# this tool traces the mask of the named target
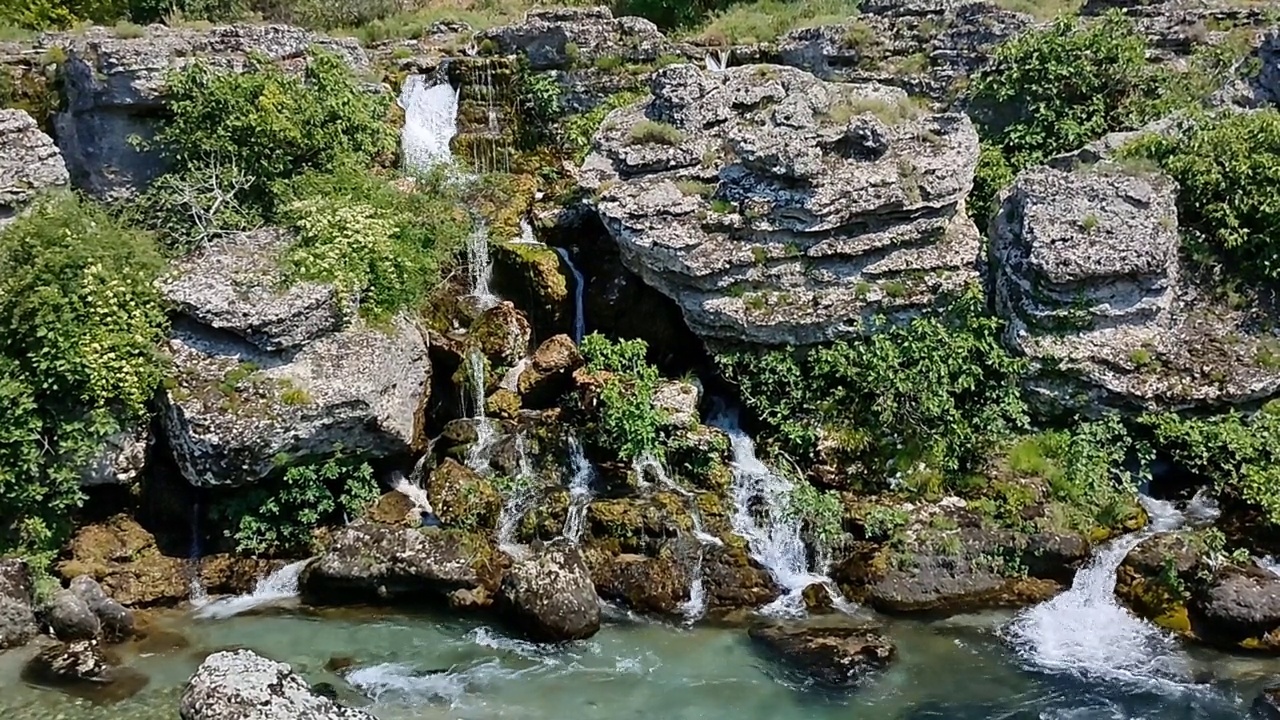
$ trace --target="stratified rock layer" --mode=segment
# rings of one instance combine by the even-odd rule
[[[41,191],[49,188],[65,186],[68,182],[68,172],[61,155],[50,137],[40,130],[34,119],[22,110],[0,109],[0,229],[6,224]]]
[[[528,11],[523,21],[487,30],[479,34],[476,39],[481,44],[489,43],[495,51],[505,54],[524,54],[532,70],[565,69],[577,64],[590,64],[601,57],[615,57],[628,62],[651,62],[671,50],[671,44],[650,20],[631,16],[615,18],[607,7],[589,8],[545,8]]]
[[[583,183],[598,194],[598,213],[620,249],[624,264],[679,305],[691,329],[702,337],[772,344],[815,343],[860,332],[862,321],[878,314],[907,315],[932,305],[939,295],[975,279],[979,237],[963,210],[977,158],[977,136],[964,115],[923,113],[898,89],[875,84],[830,84],[793,68],[773,66],[736,67],[714,74],[687,64],[657,70],[651,79],[652,99],[609,115],[582,170]]]

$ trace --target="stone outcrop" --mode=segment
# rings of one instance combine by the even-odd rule
[[[45,608],[43,614],[55,637],[64,642],[96,639],[101,629],[100,622],[83,598],[70,590],[64,589],[54,594]]]
[[[529,362],[517,378],[517,389],[525,405],[532,407],[547,407],[572,386],[572,373],[583,364],[583,360],[577,347],[567,335],[556,335],[541,343],[532,355]]]
[[[0,114],[0,229],[10,221],[43,190],[66,186],[69,178],[62,156],[50,137],[40,130],[34,119],[23,110],[1,109]]]
[[[279,264],[288,243],[287,234],[271,229],[226,237],[180,261],[162,289],[182,313],[171,334],[169,348],[174,360],[174,375],[166,388],[161,421],[179,468],[190,483],[203,486],[255,482],[278,470],[282,461],[326,457],[338,446],[351,455],[376,458],[408,453],[419,441],[419,414],[429,392],[430,366],[422,334],[412,319],[397,317],[384,329],[351,317],[346,302],[329,286],[303,282],[285,287]]]
[[[304,601],[317,604],[388,603],[427,604],[432,602],[445,603],[455,607],[478,607],[490,604],[501,573],[498,557],[486,539],[463,531],[409,528],[358,521],[336,532],[324,552],[303,570],[299,586]]]
[[[778,659],[795,674],[824,686],[840,688],[855,687],[867,681],[872,675],[888,666],[896,657],[896,648],[886,638],[867,628],[834,625],[830,626],[781,623],[779,624],[753,627],[749,632],[751,639],[760,647]]]
[[[688,64],[662,68],[651,77],[651,100],[613,112],[604,122],[581,172],[581,183],[597,194],[597,208],[627,267],[679,305],[691,329],[701,337],[769,344],[809,344],[861,332],[865,321],[877,315],[903,316],[933,305],[939,294],[957,289],[977,277],[978,234],[963,209],[977,159],[977,136],[964,115],[923,113],[899,90],[878,84],[830,84],[793,68],[773,66],[736,67],[714,74]]]
[[[475,36],[482,52],[525,55],[532,70],[569,69],[576,65],[591,65],[601,58],[616,58],[627,63],[648,63],[671,51],[671,44],[651,21],[631,16],[615,18],[607,7],[588,8],[550,8],[530,10],[521,22],[486,30]]]
[[[201,30],[151,25],[140,38],[118,38],[109,28],[94,28],[82,34],[66,35],[66,60],[62,65],[65,108],[56,120],[57,139],[74,184],[94,196],[104,198],[127,196],[143,188],[166,168],[153,139],[167,103],[165,85],[167,74],[198,59],[212,67],[240,71],[245,67],[250,54],[259,54],[293,67],[305,61],[305,54],[312,45],[335,54],[357,69],[367,67],[367,59],[356,40],[327,38],[299,28],[281,25],[240,25]]]
[[[535,641],[558,642],[585,639],[595,634],[600,628],[600,607],[589,571],[576,547],[565,544],[554,544],[535,552],[528,558],[517,560],[507,571],[502,580],[497,597],[498,606],[513,626]]]
[[[35,637],[38,631],[36,620],[32,607],[33,599],[33,586],[28,566],[24,560],[8,558],[0,560],[0,651],[23,645]]]
[[[270,660],[248,650],[216,652],[206,658],[188,681],[180,700],[180,716],[182,720],[374,720],[374,716],[361,710],[345,707],[317,693],[287,665]]]
[[[144,424],[137,427],[124,430],[108,437],[102,444],[98,452],[81,471],[81,486],[95,486],[111,484],[130,484],[139,479],[146,467],[149,446],[151,439],[151,433],[148,425]]]
[[[68,592],[73,593],[97,619],[102,637],[109,642],[118,642],[128,638],[134,634],[135,620],[132,612],[107,595],[99,583],[91,577],[82,575],[73,579],[69,586]]]
[[[995,310],[1008,321],[1006,343],[1033,361],[1032,395],[1043,409],[1097,412],[1102,406],[1131,411],[1174,409],[1258,400],[1280,391],[1280,374],[1262,359],[1268,341],[1247,328],[1241,316],[1185,282],[1180,266],[1175,184],[1167,177],[1105,161],[1091,167],[1069,170],[1040,167],[1024,171],[1002,197],[1002,207],[992,226],[989,257]]]

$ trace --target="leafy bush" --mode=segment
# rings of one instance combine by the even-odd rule
[[[1250,113],[1228,113],[1201,117],[1177,137],[1149,135],[1124,150],[1127,154],[1152,158],[1179,183],[1178,205],[1179,221],[1185,230],[1184,242],[1195,258],[1204,263],[1219,263],[1229,272],[1257,281],[1280,281],[1280,196],[1274,190],[1280,186],[1280,111],[1269,109]]]
[[[567,153],[576,163],[581,164],[590,149],[595,134],[608,114],[618,108],[627,106],[640,100],[644,95],[638,92],[621,92],[610,96],[590,111],[569,116],[561,122],[561,138],[562,144]]]
[[[274,183],[311,171],[331,171],[348,164],[361,167],[394,157],[397,141],[394,130],[386,121],[390,98],[364,90],[347,66],[334,55],[314,51],[301,78],[289,74],[264,57],[254,57],[244,73],[219,71],[202,62],[193,63],[169,77],[172,116],[164,125],[158,138],[179,174],[214,165],[235,169],[254,181],[239,200],[245,207],[269,215],[276,209],[271,190]]]
[[[521,125],[520,134],[521,143],[527,149],[543,144],[552,137],[552,127],[561,113],[561,104],[563,91],[556,78],[548,74],[532,72],[526,63],[522,63],[518,77],[517,94],[517,103]]]
[[[738,383],[744,402],[769,428],[777,445],[798,457],[814,457],[822,440],[827,450],[836,447],[857,480],[884,480],[887,469],[907,470],[921,463],[940,472],[955,473],[978,467],[997,443],[1026,423],[1026,409],[1019,390],[1026,362],[1008,355],[999,342],[1001,322],[984,314],[983,293],[972,287],[941,312],[924,315],[902,325],[887,324],[867,328],[869,335],[805,349],[776,349],[722,353],[716,360],[729,380]]]
[[[999,46],[990,65],[975,78],[971,87],[971,110],[977,122],[981,139],[988,146],[969,207],[978,222],[984,223],[990,202],[1002,183],[1026,167],[1039,164],[1051,156],[1076,149],[1108,133],[1133,128],[1158,116],[1166,107],[1158,102],[1168,81],[1165,72],[1146,63],[1146,42],[1126,17],[1113,12],[1098,22],[1080,23],[1073,17],[1063,17],[1049,26],[1024,33]],[[998,152],[1008,169],[1002,169],[991,152]]]
[[[654,395],[661,378],[657,369],[646,361],[647,345],[643,340],[625,340],[613,342],[598,333],[593,333],[582,340],[581,350],[590,372],[610,374],[602,385],[598,398],[598,417],[592,434],[597,444],[606,450],[616,453],[621,460],[633,460],[644,456],[661,457],[660,434],[664,419],[661,412],[654,406]]]
[[[438,280],[443,261],[459,247],[470,229],[470,222],[441,175],[419,177],[411,190],[403,191],[386,180],[352,168],[344,168],[330,174],[312,173],[276,186],[274,193],[283,203],[280,220],[298,233],[298,239],[285,258],[291,278],[331,282],[359,306],[365,317],[380,318],[418,303]]]
[[[237,553],[258,556],[283,556],[308,554],[313,551],[314,531],[323,524],[337,520],[339,509],[350,519],[364,512],[379,497],[380,491],[369,466],[338,457],[322,463],[295,466],[287,469],[278,481],[247,489],[218,502],[213,509],[215,519],[233,543]]]
[[[65,536],[72,512],[82,500],[79,484],[81,470],[106,437],[141,421],[165,368],[156,348],[165,335],[166,319],[154,282],[163,266],[151,237],[120,225],[103,210],[69,193],[55,193],[40,200],[0,233],[0,432],[0,554],[13,549],[32,554],[54,550]]]
[[[844,539],[843,520],[844,511],[839,497],[835,492],[819,490],[807,482],[802,480],[795,483],[788,501],[788,511],[794,517],[802,521],[815,542],[816,546],[822,550],[831,551],[841,545]]]
[[[213,241],[229,233],[252,229],[259,226],[263,220],[261,207],[246,202],[250,190],[258,181],[234,165],[224,165],[215,159],[207,163],[181,171],[168,173],[156,179],[147,190],[131,204],[123,209],[124,214],[138,224],[157,231],[163,245],[168,251],[181,254]]]
[[[621,15],[633,15],[645,18],[664,28],[673,28],[691,25],[701,21],[712,11],[730,6],[736,0],[618,0],[614,5],[615,13]]]

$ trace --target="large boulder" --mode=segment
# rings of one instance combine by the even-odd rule
[[[110,642],[123,641],[134,634],[135,620],[132,612],[110,597],[96,580],[86,575],[75,577],[71,582],[68,591],[80,599],[98,620],[103,637]]]
[[[89,607],[87,602],[73,591],[64,589],[54,594],[44,609],[44,617],[58,639],[65,642],[96,639],[101,629],[101,622]]]
[[[1254,567],[1247,568],[1229,567],[1216,571],[1210,580],[1194,590],[1187,606],[1190,623],[1197,636],[1210,643],[1221,646],[1233,646],[1276,653],[1280,652],[1280,576],[1269,571]]]
[[[546,8],[530,10],[522,21],[484,31],[475,37],[483,50],[491,44],[492,50],[504,54],[521,54],[527,57],[531,70],[569,69],[577,65],[589,65],[602,58],[608,57],[631,63],[654,62],[659,56],[671,52],[671,44],[651,21],[631,16],[615,18],[607,7],[588,8]]]
[[[923,113],[901,90],[873,83],[855,85],[825,82],[792,67],[744,66],[713,74],[691,65],[674,65],[653,73],[650,99],[612,113],[603,123],[581,173],[581,183],[597,194],[597,209],[627,268],[679,305],[690,328],[701,337],[769,344],[810,344],[862,332],[864,322],[878,316],[903,317],[933,305],[940,294],[956,290],[977,278],[978,235],[964,208],[977,160],[978,138],[966,115]]]
[[[159,24],[150,26],[140,37],[121,38],[106,27],[68,36],[61,71],[65,98],[64,111],[56,118],[57,142],[65,157],[73,184],[94,196],[104,198],[128,196],[142,189],[166,168],[159,148],[152,142],[168,101],[165,88],[167,74],[198,59],[217,68],[239,71],[244,69],[254,53],[296,67],[310,47],[317,46],[342,58],[355,69],[367,67],[367,58],[355,39],[333,39],[285,25],[215,27],[211,29],[171,28]]]
[[[497,599],[499,607],[512,625],[534,640],[552,642],[578,640],[593,636],[600,629],[600,608],[590,573],[577,548],[566,544],[554,544],[518,561],[509,568],[503,578]]]
[[[577,347],[569,336],[561,334],[553,336],[539,345],[517,379],[517,389],[526,405],[533,407],[547,407],[554,403],[557,398],[571,387],[573,372],[582,365],[583,360]]]
[[[326,456],[339,446],[351,455],[375,458],[406,454],[420,441],[420,413],[429,392],[430,366],[422,334],[414,321],[401,315],[382,328],[348,317],[346,304],[330,286],[302,282],[285,287],[279,262],[288,245],[288,236],[273,229],[227,237],[180,262],[162,289],[182,313],[168,341],[175,371],[163,397],[161,421],[183,476],[194,485],[208,486],[254,482],[278,471],[282,462]]]
[[[446,603],[456,607],[481,607],[490,604],[501,573],[499,558],[485,537],[456,530],[410,528],[358,521],[335,533],[324,552],[306,567],[301,576],[299,586],[304,601],[313,604],[346,604],[370,602],[415,604]]]
[[[46,189],[65,186],[68,182],[68,173],[62,157],[52,139],[40,130],[34,119],[23,110],[1,109],[0,114],[0,229],[5,225],[40,192]]]
[[[267,659],[249,650],[215,652],[206,658],[188,681],[181,697],[179,713],[182,720],[373,720],[373,716],[361,710],[345,707],[317,693],[287,665]]]
[[[503,498],[491,481],[453,459],[445,459],[431,474],[426,488],[432,507],[446,527],[474,530],[488,530],[496,527],[503,505]]]
[[[36,636],[38,629],[32,607],[33,597],[33,586],[28,566],[25,561],[14,558],[0,559],[0,651],[23,645]]]
[[[870,629],[853,626],[817,626],[787,623],[753,627],[748,634],[759,646],[778,659],[793,673],[824,686],[840,688],[855,687],[865,682],[872,675],[888,666],[896,657],[896,648],[889,640]]]
[[[1002,206],[991,227],[990,258],[995,311],[1007,320],[1006,344],[1033,361],[1034,376],[1029,385],[1035,400],[1046,409],[1094,411],[1107,406],[1127,411],[1172,410],[1257,400],[1280,391],[1280,372],[1259,361],[1266,340],[1250,330],[1240,313],[1200,293],[1183,280],[1180,266],[1175,184],[1165,176],[1105,161],[1075,170],[1040,167],[1024,171],[1002,197]]]

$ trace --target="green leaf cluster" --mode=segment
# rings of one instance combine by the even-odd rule
[[[642,339],[612,341],[598,333],[592,333],[582,340],[581,351],[590,372],[607,374],[598,396],[598,415],[591,429],[591,436],[597,445],[627,462],[647,455],[659,459],[663,454],[662,441],[663,414],[654,404],[654,396],[661,379],[658,369],[647,361],[647,345]]]
[[[338,456],[321,463],[296,465],[287,469],[277,480],[239,492],[218,501],[212,510],[215,520],[232,542],[237,553],[256,556],[290,556],[310,554],[313,550],[315,530],[323,524],[336,520],[340,510],[350,519],[359,516],[378,499],[380,491],[369,465]]]
[[[1027,411],[1019,389],[1027,363],[1006,353],[999,341],[1002,323],[985,314],[982,292],[975,286],[953,300],[942,310],[896,325],[881,321],[864,336],[801,349],[780,348],[723,353],[716,359],[727,378],[738,384],[744,402],[769,429],[776,446],[798,458],[815,458],[821,445],[829,461],[833,450],[852,475],[851,483],[883,481],[890,472],[924,466],[950,475],[978,468],[997,444],[1027,423]]]
[[[151,236],[125,227],[98,207],[70,193],[57,192],[39,199],[25,214],[0,231],[0,418],[0,554],[10,550],[37,555],[55,550],[69,529],[70,515],[81,504],[80,473],[107,436],[131,428],[146,417],[148,403],[163,376],[165,364],[157,349],[168,324],[155,283],[163,264]]]
[[[1269,109],[1254,112],[1201,115],[1175,136],[1149,134],[1124,149],[1126,154],[1150,158],[1179,183],[1178,214],[1184,233],[1184,243],[1193,258],[1204,264],[1220,266],[1228,273],[1250,281],[1271,282],[1280,280],[1280,194],[1275,191],[1280,185],[1280,111]]]

